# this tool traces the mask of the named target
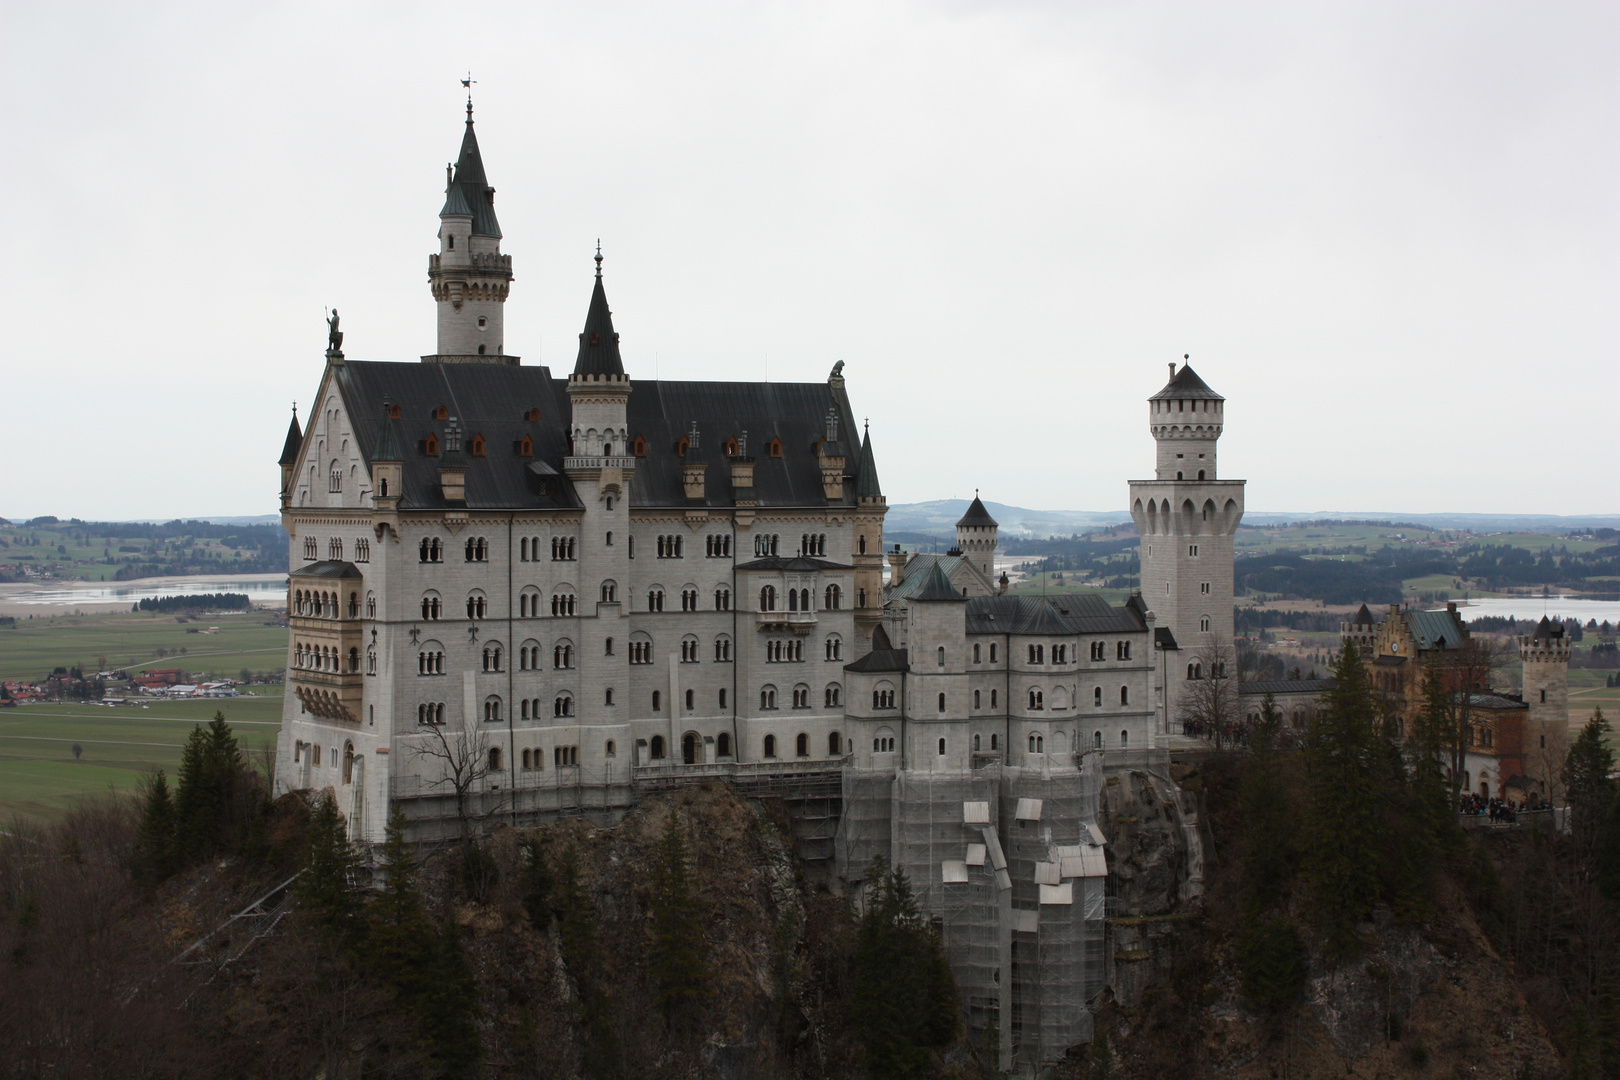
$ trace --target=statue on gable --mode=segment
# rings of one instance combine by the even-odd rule
[[[342,356],[341,347],[343,335],[339,328],[339,315],[337,309],[332,309],[326,321],[329,329],[329,337],[327,355],[332,356]]]

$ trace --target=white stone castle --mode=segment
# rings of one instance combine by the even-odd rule
[[[1185,366],[1149,402],[1159,452],[1156,479],[1131,482],[1132,513],[1142,534],[1142,592],[1118,607],[1095,597],[1012,595],[996,572],[997,526],[977,497],[957,528],[957,552],[912,558],[884,548],[884,503],[869,435],[858,433],[840,362],[821,384],[631,381],[605,294],[601,251],[573,372],[563,380],[508,353],[502,317],[512,278],[469,109],[459,160],[450,174],[429,276],[438,311],[438,350],[414,363],[347,360],[335,325],[307,429],[294,418],[283,450],[281,508],[291,550],[287,700],[279,741],[278,788],[333,788],[358,840],[379,840],[391,806],[402,806],[423,839],[499,821],[532,825],[566,813],[621,814],[645,791],[713,778],[786,798],[796,809],[801,852],[829,867],[828,881],[855,890],[874,854],[907,869],[926,908],[940,917],[973,1028],[999,1030],[1005,1067],[1032,1068],[1090,1036],[1086,1001],[1102,986],[1106,863],[1093,814],[1105,769],[1149,764],[1176,716],[1193,649],[1232,639],[1232,537],[1242,513],[1243,482],[1215,478],[1223,400]]]

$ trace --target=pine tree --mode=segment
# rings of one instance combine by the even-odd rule
[[[857,928],[854,984],[850,1000],[857,1034],[872,1075],[905,1079],[926,1075],[929,1067],[928,1049],[949,1042],[959,1025],[956,991],[938,934],[920,912],[903,869],[890,870],[880,857],[868,868],[866,904]]]
[[[1297,1002],[1303,990],[1307,971],[1307,953],[1296,928],[1285,916],[1274,914],[1249,921],[1239,935],[1237,954],[1241,975],[1241,990],[1246,1001],[1257,1010],[1273,1014],[1281,1012]]]
[[[203,857],[211,851],[211,837],[215,822],[214,787],[207,735],[201,725],[195,725],[183,748],[177,775],[177,788],[175,796],[176,854],[182,863],[189,863]]]
[[[165,880],[177,869],[176,860],[175,811],[164,772],[160,768],[148,785],[136,838],[134,858],[137,875],[149,882],[156,883]]]
[[[1244,914],[1252,918],[1277,899],[1293,872],[1296,824],[1282,772],[1282,757],[1276,745],[1281,728],[1281,715],[1270,692],[1263,699],[1260,717],[1251,734],[1250,747],[1243,766],[1240,802],[1243,817],[1245,857],[1241,885]]]
[[[1615,784],[1608,777],[1614,766],[1614,753],[1605,745],[1610,728],[1600,709],[1596,709],[1568,751],[1562,775],[1570,807],[1571,831],[1578,853],[1584,858],[1594,853],[1598,831],[1615,797]]]
[[[1620,906],[1620,794],[1610,799],[1610,806],[1600,825],[1595,846],[1595,873],[1599,888],[1612,904]]]
[[[676,814],[670,813],[660,842],[654,874],[653,911],[653,940],[650,952],[650,970],[659,987],[658,1003],[667,1020],[678,1010],[702,997],[710,976],[704,958],[702,932],[703,918],[693,888],[688,852]]]
[[[1382,766],[1385,760],[1377,734],[1377,707],[1355,647],[1347,644],[1334,671],[1335,684],[1317,718],[1308,755],[1310,794],[1306,870],[1311,889],[1311,912],[1329,957],[1343,959],[1359,947],[1357,924],[1368,916],[1380,898],[1383,855],[1387,849],[1386,829],[1379,800]]]
[[[308,843],[305,867],[295,886],[301,911],[307,919],[347,950],[357,950],[364,939],[365,924],[361,917],[361,899],[355,878],[359,869],[359,859],[347,836],[346,825],[330,789],[318,796],[308,827]]]

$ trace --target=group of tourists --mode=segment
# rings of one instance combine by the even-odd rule
[[[1524,800],[1519,802],[1465,792],[1460,799],[1459,813],[1466,816],[1486,816],[1492,824],[1515,824],[1518,812],[1548,809],[1551,805],[1533,793]]]

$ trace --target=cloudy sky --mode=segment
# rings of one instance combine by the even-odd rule
[[[1222,475],[1248,478],[1253,510],[1598,513],[1620,511],[1614,454],[1620,297],[1620,8],[1611,3],[724,4],[3,4],[0,241],[1,515],[113,518],[274,512],[287,410],[313,395],[323,366],[324,305],[341,309],[349,357],[408,361],[434,348],[434,310],[426,282],[446,164],[461,139],[463,72],[472,69],[479,134],[516,276],[507,312],[507,350],[566,373],[586,308],[597,236],[631,378],[820,380],[842,358],[856,411],[868,417],[891,503],[971,495],[1042,509],[1115,509],[1153,462],[1145,402],[1182,354],[1228,401]]]

